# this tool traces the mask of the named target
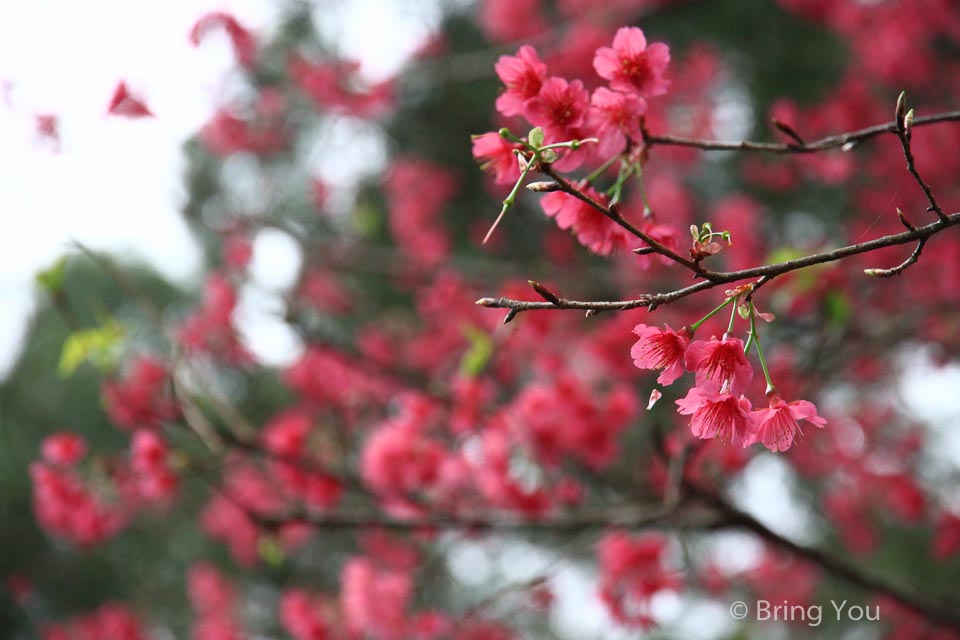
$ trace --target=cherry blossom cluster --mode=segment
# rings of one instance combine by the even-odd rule
[[[641,369],[659,370],[658,382],[665,386],[672,384],[687,371],[695,372],[695,385],[684,398],[677,400],[678,413],[691,416],[690,427],[693,435],[701,439],[715,438],[744,448],[759,442],[772,451],[787,451],[801,432],[799,422],[806,421],[822,429],[827,422],[817,414],[816,407],[807,400],[784,401],[773,383],[764,357],[756,322],[758,317],[768,322],[774,320],[771,315],[758,312],[752,301],[741,302],[741,298],[747,299],[752,292],[752,286],[748,285],[738,290],[728,291],[726,300],[702,320],[676,331],[665,325],[661,328],[640,324],[633,331],[639,338],[630,351],[635,365]],[[753,369],[746,356],[751,346],[755,346],[766,381],[767,408],[754,410],[744,393],[753,377]],[[708,340],[692,340],[695,332],[703,322],[729,305],[731,309],[730,326],[719,340],[715,335]],[[738,315],[749,320],[750,326],[747,343],[733,335],[734,323]],[[655,390],[651,397],[651,404],[659,398],[660,392]]]
[[[82,546],[93,546],[114,536],[128,524],[137,512],[168,507],[179,487],[178,476],[171,464],[171,456],[166,442],[152,430],[142,429],[132,435],[129,456],[84,462],[88,452],[87,442],[75,433],[63,432],[47,436],[42,445],[42,459],[33,463],[30,470],[34,489],[34,508],[41,525],[53,535]]]
[[[666,538],[656,534],[633,537],[621,532],[607,534],[599,543],[597,549],[598,562],[601,573],[600,596],[618,622],[627,626],[647,628],[653,625],[655,621],[650,610],[650,601],[657,593],[678,591],[683,587],[680,577],[669,569],[667,561],[668,551]]]
[[[666,71],[670,61],[669,48],[663,43],[648,44],[641,28],[625,27],[618,30],[611,45],[597,48],[592,59],[595,73],[608,83],[589,92],[581,79],[570,80],[548,74],[547,66],[532,46],[522,46],[515,56],[502,56],[496,65],[496,73],[506,87],[496,101],[497,111],[506,118],[522,118],[534,128],[526,139],[517,138],[507,129],[475,136],[473,142],[473,155],[492,172],[497,183],[516,185],[504,203],[504,211],[512,204],[517,190],[530,169],[541,163],[548,163],[560,171],[574,170],[587,160],[602,163],[599,170],[576,185],[584,194],[603,204],[619,202],[625,180],[641,171],[641,157],[627,153],[630,145],[642,140],[641,123],[647,109],[647,100],[666,93],[668,85]],[[565,192],[548,194],[542,201],[543,210],[562,229],[569,229],[584,246],[601,255],[625,248],[631,238],[627,231],[589,205]],[[602,194],[591,187],[591,183],[618,160],[622,163],[618,179],[612,190]],[[654,230],[655,224],[647,209],[644,224],[655,235],[673,236],[662,227]]]

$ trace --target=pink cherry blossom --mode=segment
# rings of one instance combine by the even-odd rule
[[[520,148],[517,144],[510,142],[496,132],[490,132],[474,136],[472,140],[472,154],[480,162],[483,169],[492,171],[496,184],[514,184],[520,176],[520,169],[514,150]]]
[[[600,596],[616,620],[622,624],[644,628],[651,626],[654,622],[650,609],[650,598],[663,591],[678,591],[682,586],[677,576],[666,568],[667,542],[661,535],[649,534],[634,538],[620,531],[606,535],[598,544],[597,553],[600,572]]]
[[[613,47],[602,47],[596,51],[594,59],[594,68],[599,75],[610,82],[611,88],[622,91],[633,92],[642,97],[650,97],[666,93],[668,83],[663,76],[670,61],[669,47],[662,43],[653,43],[648,46],[642,30],[636,27],[619,28],[614,38]]]
[[[579,138],[581,134],[578,130],[585,122],[589,104],[589,95],[580,80],[569,81],[558,77],[550,77],[543,84],[538,94],[525,103],[524,115],[531,123],[544,129],[546,142],[556,142]]]
[[[152,117],[154,115],[142,100],[132,95],[124,81],[120,81],[116,87],[110,101],[108,108],[108,114],[131,118]]]
[[[540,59],[534,47],[525,44],[519,50],[516,56],[501,56],[495,66],[496,73],[507,89],[496,99],[496,108],[504,117],[523,115],[525,103],[532,98],[537,96],[545,80],[547,67]]]
[[[637,368],[661,371],[657,381],[662,385],[670,385],[684,373],[684,356],[689,342],[690,332],[684,327],[678,332],[673,330],[666,324],[663,329],[642,324],[638,324],[632,332],[641,338],[632,346],[631,355]]]
[[[817,410],[813,403],[805,400],[798,400],[788,403],[776,395],[771,398],[769,408],[751,411],[751,419],[754,424],[753,429],[754,433],[749,444],[761,442],[770,450],[776,452],[789,449],[800,430],[798,422],[804,420],[820,428],[826,426],[826,421],[817,414]]]
[[[753,377],[753,371],[744,354],[744,345],[740,339],[724,335],[723,340],[717,340],[715,336],[708,341],[693,341],[687,348],[685,359],[687,369],[696,372],[696,386],[709,390],[718,391],[726,384],[730,393],[740,393]]]
[[[76,464],[86,455],[88,449],[86,441],[80,436],[74,433],[66,432],[52,434],[45,438],[41,446],[42,455],[46,462],[56,465],[69,466]]]
[[[256,62],[257,52],[257,45],[256,40],[252,34],[238,22],[234,16],[228,13],[218,11],[205,14],[195,23],[190,33],[190,42],[197,47],[209,32],[221,27],[226,33],[231,42],[235,54],[240,64],[245,67],[252,68]]]
[[[678,413],[692,416],[690,425],[693,435],[703,439],[718,438],[722,441],[741,446],[745,446],[752,441],[750,413],[751,404],[743,395],[737,396],[727,393],[722,394],[705,391],[698,387],[693,387],[688,393],[686,397],[675,401],[679,407]]]
[[[545,195],[541,200],[541,206],[548,217],[554,218],[559,228],[572,230],[580,243],[599,255],[606,255],[625,250],[634,239],[627,231],[590,205],[565,193],[557,191]],[[581,191],[598,202],[605,204],[605,198],[592,188],[581,185]]]
[[[625,93],[608,89],[600,86],[592,93],[589,119],[591,128],[600,140],[597,151],[600,156],[605,158],[624,149],[627,138],[636,141],[642,138],[639,123],[640,117],[646,113],[647,105],[644,99],[633,93]]]

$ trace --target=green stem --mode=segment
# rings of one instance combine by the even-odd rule
[[[753,327],[751,322],[751,328],[748,334],[748,338],[744,346],[744,356],[748,355],[754,341],[755,335]]]
[[[619,202],[622,191],[623,184],[628,176],[625,164],[621,164],[616,182],[606,192],[611,198],[610,204],[615,204]]]
[[[564,148],[574,150],[578,150],[583,143],[596,143],[600,141],[596,138],[586,138],[581,140],[574,140],[546,145],[539,148],[539,151]]]
[[[517,181],[508,195],[503,201],[501,210],[498,216],[484,238],[482,244],[486,244],[493,232],[497,227],[507,211],[514,203],[517,195],[517,194],[533,165],[539,161],[539,154],[535,151],[533,157],[527,162],[520,175]]]
[[[692,334],[706,321],[718,313],[736,298],[727,298],[726,300],[695,323],[691,324],[688,328]]]
[[[756,310],[751,300],[750,305],[750,333],[756,344],[757,351],[761,366],[767,386],[765,392],[768,397],[777,392],[777,390],[771,379],[769,371],[763,352],[760,339],[756,331]]]
[[[732,333],[734,326],[737,313],[737,306],[738,305],[734,304],[732,310],[731,315],[726,333]],[[735,300],[738,298],[734,297],[730,299]]]
[[[610,158],[597,169],[588,175],[585,180],[589,184],[591,184],[612,166],[617,160],[621,159],[622,154],[616,154]]]
[[[639,192],[641,200],[644,207],[644,217],[647,218],[651,216],[652,211],[647,198],[642,176],[642,166],[641,168],[638,162],[634,166],[634,174],[637,179]]]
[[[505,139],[524,146],[527,150],[535,152],[537,150],[525,140],[513,134],[508,128],[504,127],[498,131],[499,135]]]

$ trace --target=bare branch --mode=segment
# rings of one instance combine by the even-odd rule
[[[887,269],[865,269],[864,274],[875,277],[887,277],[898,276],[906,269],[913,264],[917,262],[926,243],[929,238],[924,238],[918,242],[914,250],[908,258],[895,267]]]
[[[816,548],[803,546],[773,531],[752,516],[736,508],[719,495],[687,483],[688,488],[698,497],[707,501],[727,517],[722,527],[734,527],[749,531],[770,543],[797,557],[805,559],[851,584],[872,592],[886,596],[906,608],[938,624],[960,632],[960,604],[930,597],[906,586],[893,584],[883,578],[873,575],[842,558]]]
[[[746,279],[760,278],[759,286],[780,275],[811,266],[840,260],[886,247],[905,244],[915,241],[923,241],[951,226],[960,224],[960,212],[955,212],[925,226],[910,228],[903,232],[880,237],[873,240],[774,264],[727,272],[709,272],[710,279],[667,293],[646,294],[634,300],[611,301],[584,301],[570,300],[560,297],[558,303],[518,300],[507,298],[481,298],[475,303],[485,307],[510,309],[512,313],[545,309],[575,309],[601,311],[617,311],[646,307],[651,311],[659,305],[676,301],[697,292]],[[919,256],[919,250],[915,250],[912,262]],[[902,272],[908,265],[898,267]]]
[[[812,153],[835,148],[851,148],[865,141],[885,133],[897,133],[897,122],[890,122],[850,132],[829,136],[804,144],[795,144],[771,143],[748,141],[714,141],[666,135],[655,135],[644,132],[644,142],[649,146],[677,146],[694,148],[706,151],[737,151],[760,152],[779,154],[795,154]],[[960,121],[960,110],[946,112],[914,118],[913,127],[930,125],[943,122]]]
[[[582,201],[612,220],[633,235],[647,244],[656,253],[664,256],[704,277],[709,276],[697,263],[676,253],[627,221],[614,206],[607,207],[585,194],[579,189],[575,187],[548,164],[542,167],[543,173],[553,178],[560,190]]]
[[[930,206],[928,210],[935,212],[940,220],[945,220],[946,216],[937,201],[930,186],[921,176],[917,168],[911,146],[912,129],[917,123],[912,109],[902,117],[898,117],[903,107],[902,93],[901,98],[898,102],[896,132],[901,144],[908,169],[928,200]],[[915,252],[919,256],[919,251]],[[918,249],[922,248],[921,244]]]

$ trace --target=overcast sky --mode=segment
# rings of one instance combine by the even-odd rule
[[[20,0],[0,3],[0,219],[5,224],[0,239],[0,376],[13,362],[33,303],[33,274],[56,260],[74,239],[95,248],[143,258],[170,277],[184,282],[197,275],[198,254],[178,213],[183,197],[181,144],[205,122],[216,105],[224,77],[234,65],[227,37],[215,33],[196,48],[188,42],[188,33],[196,18],[210,10],[228,10],[259,35],[269,35],[282,3],[265,0],[177,0],[162,2],[127,0]],[[324,3],[322,31],[339,40],[342,52],[362,60],[364,73],[374,79],[389,75],[426,34],[437,15],[436,3],[380,0]],[[115,86],[122,79],[142,97],[157,117],[136,120],[107,116],[106,109]],[[254,318],[246,328],[276,360],[288,359],[292,348],[274,328],[260,326]],[[35,116],[50,113],[58,118],[61,141],[59,152],[36,132]],[[256,264],[276,264],[266,253],[284,251],[282,239],[266,237],[259,243]],[[276,274],[263,274],[271,284],[277,282]]]

